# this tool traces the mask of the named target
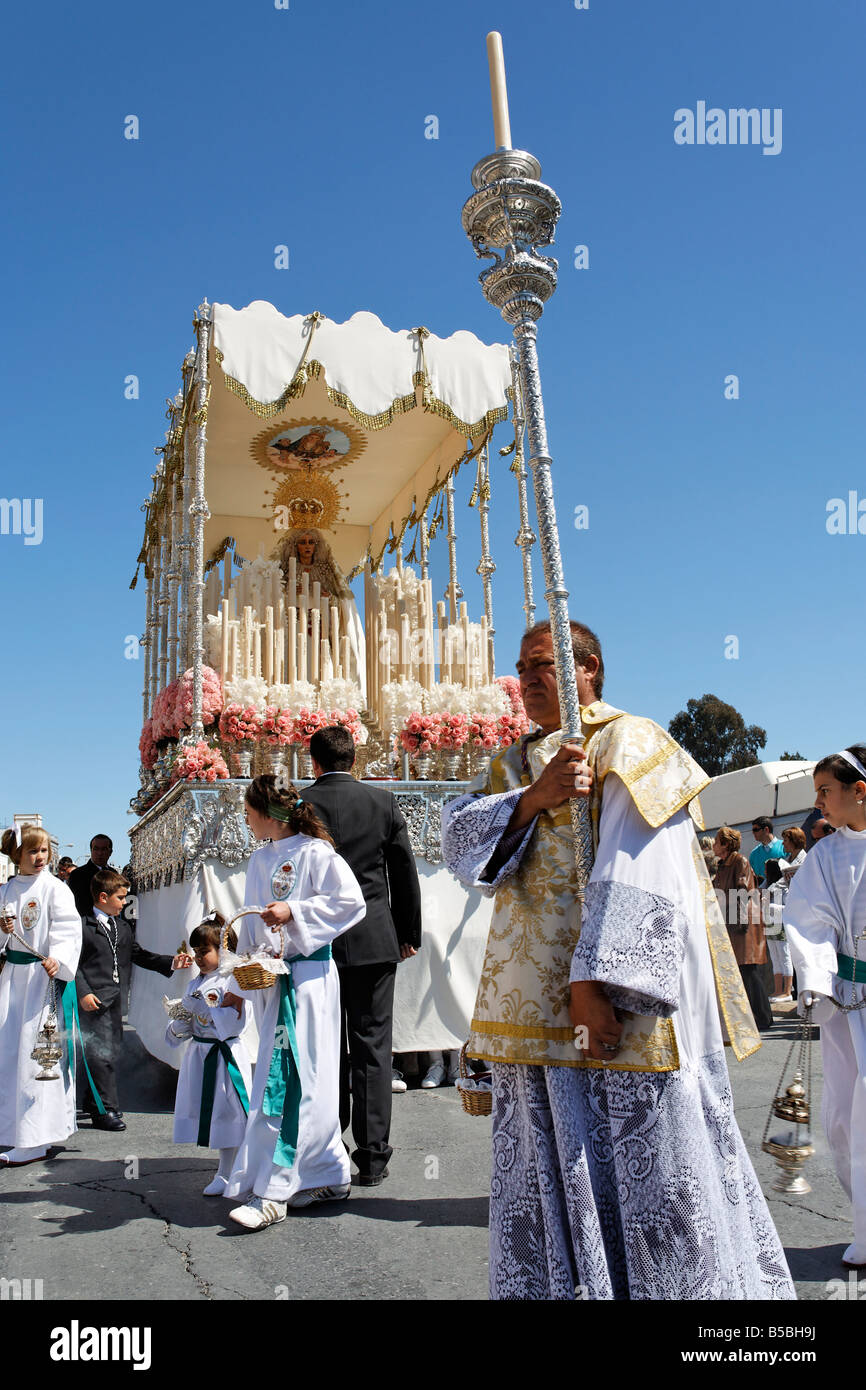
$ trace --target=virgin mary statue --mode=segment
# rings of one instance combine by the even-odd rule
[[[352,670],[343,672],[344,677],[356,681],[366,699],[364,631],[351,588],[333,556],[330,546],[320,531],[313,528],[305,527],[288,530],[273,552],[273,558],[277,559],[283,572],[284,582],[288,580],[290,559],[295,558],[297,566],[297,580],[299,587],[304,573],[308,574],[310,595],[316,582],[320,585],[321,597],[327,599],[329,604],[338,604],[340,612],[340,635],[349,639]]]

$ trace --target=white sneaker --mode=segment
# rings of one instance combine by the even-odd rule
[[[287,1212],[287,1203],[274,1201],[253,1196],[246,1205],[236,1208],[229,1213],[230,1218],[242,1226],[250,1230],[258,1230],[285,1220]]]
[[[420,1084],[422,1088],[428,1089],[441,1087],[446,1081],[446,1070],[444,1065],[440,1060],[432,1064]]]
[[[203,1190],[203,1195],[208,1196],[223,1196],[228,1183],[228,1179],[218,1174],[213,1179]]]
[[[344,1201],[350,1196],[351,1184],[343,1184],[303,1190],[296,1193],[288,1201],[288,1206],[295,1208],[303,1208],[316,1203],[334,1201]]]
[[[403,1093],[407,1091],[407,1084],[403,1078],[402,1073],[395,1069],[392,1069],[392,1083],[391,1085],[392,1093]]]
[[[778,996],[770,996],[769,1001],[772,1004],[790,1003],[793,1002],[793,998],[791,994],[789,994]]]

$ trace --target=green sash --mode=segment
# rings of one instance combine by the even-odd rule
[[[283,1117],[274,1152],[274,1162],[280,1166],[290,1168],[296,1159],[301,1090],[297,1041],[295,1024],[296,1014],[296,999],[292,973],[279,976],[278,987],[280,992],[275,1039],[261,1111],[270,1118]],[[329,960],[332,953],[330,943],[309,957],[297,956],[288,959],[288,963]]]
[[[837,975],[845,980],[856,983],[866,983],[866,961],[862,960],[855,961],[853,957],[837,953]]]
[[[197,1141],[199,1146],[210,1147],[210,1131],[215,1091],[215,1086],[219,1056],[225,1061],[228,1073],[245,1114],[249,1114],[249,1101],[244,1081],[227,1041],[209,1039],[193,1034],[193,1040],[200,1043],[212,1044],[204,1060],[198,1136]]]
[[[91,1075],[87,1062],[80,1024],[77,1001],[77,995],[73,981],[61,981],[54,977],[55,987],[59,989],[67,1047],[68,1062],[70,1076],[74,1083],[75,1071],[74,1038],[77,1032],[81,1049],[82,1059],[89,1086],[100,1115],[105,1114],[105,1108]],[[40,957],[26,952],[7,949],[6,958],[11,964],[24,964],[41,963]],[[67,985],[72,985],[72,989],[67,989]]]

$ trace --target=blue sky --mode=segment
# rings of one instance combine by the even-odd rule
[[[866,535],[827,534],[829,499],[866,496],[864,441],[862,7],[739,0],[720,6],[593,0],[579,12],[571,0],[433,5],[259,0],[151,4],[17,7],[7,18],[4,164],[4,497],[43,499],[42,544],[0,534],[0,571],[6,603],[0,820],[34,808],[79,861],[93,832],[108,830],[125,862],[128,799],[136,788],[142,662],[123,658],[127,635],[142,632],[144,588],[130,592],[155,446],[163,443],[165,398],[176,391],[195,306],[205,297],[239,306],[263,297],[289,315],[318,308],[336,321],[368,308],[393,329],[423,323],[440,336],[468,328],[486,341],[507,341],[507,328],[476,286],[477,262],[459,223],[472,165],[493,146],[484,39],[490,27],[503,32],[514,144],[533,151],[565,206],[557,234],[560,285],[543,318],[538,340],[571,611],[595,627],[604,641],[610,700],[666,724],[688,699],[712,691],[768,730],[765,758],[793,748],[812,758],[863,736],[862,588]],[[493,529],[498,670],[510,670],[522,618],[516,501],[506,463],[494,479]],[[675,144],[674,111],[706,106],[782,109],[782,147]],[[461,576],[476,615],[481,610],[474,555]],[[275,270],[273,247],[290,246],[291,269]],[[140,399],[124,400],[126,374],[140,377]],[[126,115],[139,116],[140,139],[122,138]],[[576,505],[589,506],[589,529],[573,529]],[[574,246],[589,246],[589,268],[574,269]],[[727,375],[739,377],[739,399],[724,399]],[[438,116],[439,139],[424,139],[426,116]],[[469,512],[457,528],[468,540],[478,523]],[[724,658],[728,636],[739,638],[739,659]],[[444,584],[444,546],[433,585]]]

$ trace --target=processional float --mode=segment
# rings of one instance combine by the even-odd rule
[[[513,460],[527,626],[535,614],[523,434],[526,429],[565,738],[582,739],[537,353],[537,322],[556,285],[556,262],[538,249],[550,246],[561,205],[531,154],[511,148],[500,37],[488,38],[497,149],[476,164],[462,222],[478,255],[494,261],[480,276],[483,292],[513,328],[514,346],[485,346],[470,332],[439,339],[422,326],[394,333],[368,312],[336,324],[318,312],[288,318],[261,300],[239,310],[204,301],[194,316],[196,343],[183,363],[181,389],[168,404],[169,427],[147,500],[139,568],[146,580],[141,788],[133,799],[132,866],[144,944],[172,951],[204,912],[216,906],[227,915],[240,905],[246,859],[254,846],[242,816],[246,777],[262,770],[296,778],[310,773],[305,750],[315,726],[341,721],[357,740],[359,775],[388,778],[405,814],[422,874],[438,876],[424,916],[428,939],[442,918],[441,962],[465,952],[461,999],[448,1001],[448,1037],[417,1036],[416,1047],[457,1046],[470,1016],[489,917],[489,904],[440,869],[440,808],[495,750],[527,728],[514,683],[496,682],[489,512],[493,429],[512,412]],[[460,585],[453,479],[467,465],[475,472],[483,610],[473,620]],[[152,983],[138,971],[130,1015],[151,1052],[175,1060],[160,1044],[163,1012]],[[591,866],[591,836],[585,802],[572,801],[580,891]],[[429,551],[439,532],[447,541],[448,583],[441,599],[431,589]],[[363,621],[348,581],[363,574]],[[440,757],[439,775],[430,780],[430,753]],[[463,924],[457,941],[447,922]]]

